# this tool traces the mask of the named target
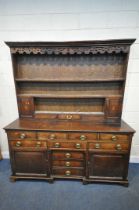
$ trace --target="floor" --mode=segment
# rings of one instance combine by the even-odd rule
[[[10,170],[10,165],[9,160],[2,160],[0,163],[0,210],[129,210],[139,210],[139,164],[130,164],[129,173],[129,180],[130,184],[128,188],[119,185],[97,184],[92,184],[84,185],[79,181],[62,181],[58,180],[51,184],[44,181],[18,181],[14,183],[9,182]]]

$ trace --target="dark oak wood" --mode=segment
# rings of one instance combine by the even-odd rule
[[[136,40],[132,39],[124,39],[122,40],[90,41],[68,42],[7,42],[6,44],[10,47],[13,64],[13,71],[15,83],[19,114],[19,118],[4,128],[7,132],[12,170],[11,181],[15,181],[19,179],[32,179],[45,180],[52,183],[54,179],[73,179],[82,180],[84,184],[95,182],[101,182],[122,184],[128,186],[128,166],[131,147],[132,137],[135,131],[121,119],[126,76],[130,45]]]

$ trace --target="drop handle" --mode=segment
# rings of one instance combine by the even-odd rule
[[[112,141],[116,141],[117,140],[117,136],[114,135],[111,137]]]
[[[80,140],[84,141],[85,140],[88,138],[84,135],[81,135],[80,138]]]
[[[65,156],[66,158],[70,158],[71,156],[71,154],[70,153],[66,153]]]
[[[98,143],[96,143],[95,146],[96,149],[100,149],[100,144]]]
[[[76,143],[75,147],[78,149],[82,148],[81,147],[81,144],[80,143]]]
[[[20,136],[21,140],[22,139],[26,138],[26,134],[25,133],[21,133]]]
[[[66,171],[65,174],[66,176],[70,176],[71,175],[71,171]]]
[[[51,134],[49,138],[51,140],[52,140],[56,139],[56,135],[55,134]]]
[[[122,150],[122,148],[120,144],[117,144],[116,147],[117,150]]]
[[[60,147],[60,143],[58,142],[57,142],[54,144],[55,148],[59,148]]]
[[[17,147],[19,147],[23,144],[19,141],[17,141],[16,144]]]
[[[72,115],[68,115],[65,117],[69,120],[72,119],[73,116]]]
[[[70,162],[66,162],[65,165],[67,167],[71,166],[71,163]]]
[[[36,145],[36,147],[40,147],[41,146],[41,142],[37,142]]]

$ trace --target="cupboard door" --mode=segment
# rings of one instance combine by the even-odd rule
[[[35,110],[34,105],[34,101],[32,97],[19,97],[17,98],[18,100],[18,105],[20,117],[32,117],[34,114],[34,108]]]
[[[19,174],[29,175],[34,174],[43,175],[47,175],[47,154],[45,150],[30,150],[32,149],[24,150],[26,149],[22,150],[21,149],[19,150],[13,150],[12,153],[12,159],[13,169],[13,173],[18,175]]]
[[[121,179],[126,179],[127,173],[128,163],[128,159],[126,154],[116,154],[94,153],[90,153],[89,156],[89,178],[97,178],[112,179],[116,178]]]

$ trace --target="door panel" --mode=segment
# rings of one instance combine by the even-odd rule
[[[22,151],[15,150],[14,149],[13,154],[14,160],[13,158],[14,171],[17,175],[18,173],[29,174],[47,174],[47,164],[46,159],[47,161],[46,151],[42,151],[36,150],[38,151],[29,151],[31,150],[26,151],[22,150]]]
[[[89,156],[89,163],[90,161],[89,170],[89,177],[91,178],[95,177],[100,178],[98,177],[103,178],[101,177],[108,178],[106,177],[113,178],[115,177],[120,178],[124,178],[125,176],[127,164],[127,159],[125,154],[105,154],[101,153],[101,154],[90,153]]]

